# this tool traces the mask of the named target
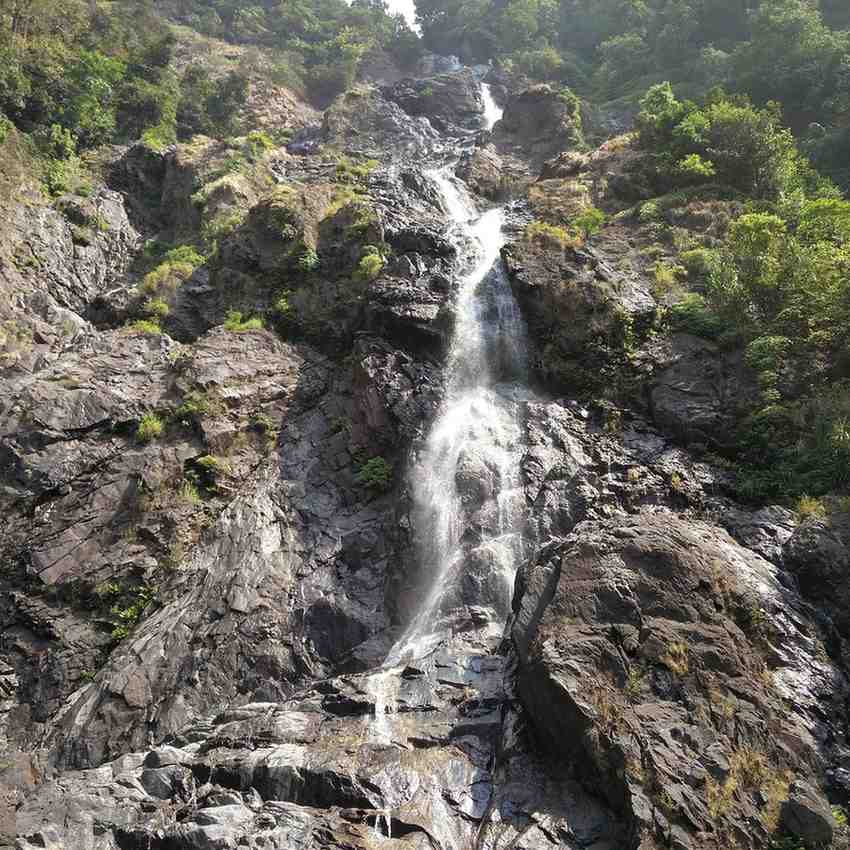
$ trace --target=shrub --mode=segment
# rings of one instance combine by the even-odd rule
[[[563,228],[542,221],[536,220],[526,226],[523,233],[524,239],[529,242],[534,242],[547,247],[556,247],[561,249],[577,246],[578,240]]]
[[[824,518],[827,513],[826,506],[822,499],[813,498],[803,494],[797,501],[795,508],[798,515],[801,519],[809,519]]]
[[[672,327],[678,331],[709,339],[715,339],[720,336],[724,329],[723,321],[707,306],[705,299],[701,295],[694,293],[690,293],[679,302],[668,309],[667,316]]]
[[[654,223],[661,219],[661,209],[657,201],[645,201],[640,207],[638,213],[639,221],[644,224]]]
[[[143,305],[143,312],[153,320],[160,321],[168,316],[170,309],[167,303],[162,298],[147,298]]]
[[[360,260],[354,275],[355,280],[362,281],[371,281],[378,277],[384,266],[385,262],[383,257],[374,246],[367,246],[366,251]]]
[[[8,118],[0,112],[0,145],[3,144],[14,126]]]
[[[216,406],[207,394],[193,390],[186,394],[180,405],[175,412],[175,417],[180,421],[186,423],[196,421],[201,417],[215,411]]]
[[[154,600],[156,595],[156,588],[149,585],[144,585],[135,591],[124,593],[122,601],[126,604],[117,603],[110,608],[110,613],[113,627],[110,635],[114,641],[120,641],[127,637],[141,618],[144,611]]]
[[[703,278],[707,276],[713,268],[716,262],[716,256],[714,252],[709,249],[698,247],[684,252],[680,254],[679,258],[690,277]]]
[[[154,319],[140,319],[129,323],[128,328],[131,332],[152,335],[158,335],[162,333],[162,329],[158,321]]]
[[[164,425],[161,419],[154,413],[148,413],[143,415],[136,430],[136,438],[139,442],[146,443],[151,441],[160,437],[163,431]]]
[[[255,330],[262,330],[264,326],[262,319],[257,317],[243,319],[242,312],[235,310],[231,310],[227,312],[224,324],[225,329],[232,332],[243,332]]]
[[[289,300],[293,293],[291,290],[286,289],[279,293],[274,303],[274,309],[277,314],[281,316],[286,316],[293,310]]]
[[[378,164],[378,160],[370,159],[359,162],[355,162],[344,156],[340,156],[337,161],[335,171],[336,180],[346,183],[353,183],[365,180]]]
[[[318,255],[314,249],[307,246],[297,260],[297,266],[300,271],[307,273],[313,271],[318,268],[320,261]]]
[[[249,156],[253,162],[260,159],[265,152],[275,149],[275,143],[268,134],[260,130],[254,130],[249,132],[246,138],[246,143]]]
[[[361,465],[354,478],[359,484],[377,492],[386,492],[392,485],[393,468],[383,457],[373,457]]]
[[[584,238],[588,238],[598,232],[602,227],[606,219],[605,213],[594,207],[588,207],[578,215],[572,219],[571,225],[579,231]]]

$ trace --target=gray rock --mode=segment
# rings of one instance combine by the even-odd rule
[[[788,799],[783,802],[780,815],[782,824],[788,831],[809,846],[829,846],[832,842],[836,826],[835,820],[826,801],[812,786],[801,780],[797,780],[790,786]]]

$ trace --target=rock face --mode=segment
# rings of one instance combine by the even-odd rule
[[[578,100],[571,93],[558,91],[544,83],[523,90],[510,96],[506,102],[503,117],[493,130],[497,141],[508,143],[520,148],[535,160],[543,160],[561,151],[576,147],[582,141],[581,118]]]
[[[777,825],[779,815],[808,841],[823,840],[828,832],[821,795],[809,788],[805,802],[787,802],[789,777],[819,769],[830,755],[819,708],[847,690],[840,673],[816,658],[818,630],[805,616],[799,602],[779,584],[774,566],[736,544],[719,528],[663,512],[641,512],[635,516],[580,522],[565,539],[549,543],[519,574],[512,638],[518,661],[518,691],[543,745],[577,766],[582,778],[628,820],[632,846],[672,842],[681,847],[710,846],[729,829],[747,846],[760,847]]]
[[[401,106],[410,116],[425,117],[441,132],[456,134],[458,130],[474,130],[482,127],[484,106],[480,87],[470,69],[421,79],[405,79],[384,90],[385,97]]]
[[[536,348],[535,365],[544,378],[556,386],[576,388],[604,378],[621,356],[626,335],[651,327],[656,311],[656,303],[644,282],[635,275],[624,274],[615,270],[604,255],[592,247],[574,248],[554,242],[544,234],[542,239],[533,236],[519,240],[505,247],[503,256],[514,292],[529,322]]]
[[[158,155],[139,146],[114,151],[107,185],[48,206],[28,184],[0,207],[0,474],[0,812],[15,805],[16,847],[79,850],[266,847],[287,850],[407,848],[682,850],[765,847],[779,829],[814,847],[842,833],[828,806],[849,794],[845,677],[847,528],[775,507],[753,510],[728,500],[729,472],[698,461],[680,444],[724,433],[727,409],[748,385],[734,360],[694,337],[652,340],[658,308],[625,226],[615,222],[587,244],[518,233],[531,217],[563,223],[613,189],[607,176],[622,149],[589,156],[567,153],[581,130],[573,99],[545,86],[512,93],[493,138],[480,132],[481,94],[468,70],[351,91],[330,106],[322,123],[287,148],[269,150],[238,174],[220,174],[230,148],[203,137]],[[452,627],[421,655],[387,663],[431,586],[419,560],[424,545],[412,475],[447,393],[446,348],[466,315],[456,308],[458,291],[478,255],[430,171],[453,168],[476,196],[471,212],[523,184],[527,200],[507,206],[504,263],[530,335],[537,393],[508,368],[490,390],[511,403],[511,428],[499,430],[510,469],[467,440],[449,477],[458,499],[458,582],[444,598]],[[203,246],[198,229],[216,233],[216,251],[170,283],[160,328],[136,324],[147,298],[140,234]],[[578,374],[611,385],[640,370],[629,404],[585,407],[565,396]],[[491,328],[520,327],[523,321],[511,303],[479,301]],[[503,563],[494,540],[515,527],[524,563]],[[502,345],[507,367],[517,340],[487,340]],[[0,844],[12,842],[8,816],[0,822]],[[498,600],[486,596],[495,570],[500,577]],[[506,630],[493,617],[511,607]]]
[[[850,638],[850,614],[847,595],[847,576],[850,569],[850,518],[845,513],[826,519],[812,519],[801,524],[785,543],[783,554],[786,565],[795,575],[803,591],[829,619],[839,641],[843,642]],[[846,647],[841,651],[846,654]]]
[[[476,147],[471,151],[467,151],[463,153],[455,170],[456,175],[466,183],[476,194],[494,201],[501,199],[505,193],[505,187],[503,177],[503,163],[493,145],[489,145],[482,147]]]
[[[712,342],[685,334],[677,334],[670,337],[669,347],[661,357],[654,373],[649,394],[649,401],[654,419],[661,428],[684,441],[729,446],[734,443],[734,428],[747,401],[757,391],[751,371],[746,366],[740,353],[725,354]]]

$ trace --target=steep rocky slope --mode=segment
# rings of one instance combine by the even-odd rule
[[[843,644],[848,612],[830,586],[847,576],[846,533],[775,507],[752,512],[728,498],[728,473],[680,445],[722,439],[723,407],[746,387],[747,373],[686,337],[651,334],[659,301],[640,253],[640,227],[625,216],[582,248],[525,238],[522,227],[533,217],[563,216],[593,200],[626,209],[637,192],[623,147],[546,159],[576,144],[576,111],[550,90],[514,91],[494,132],[482,131],[481,89],[470,71],[352,90],[287,147],[248,153],[203,138],[156,155],[140,147],[115,150],[104,183],[86,200],[67,197],[50,206],[32,189],[6,186],[0,250],[0,307],[6,337],[0,406],[2,601],[3,782],[13,790],[20,848],[544,848],[763,847],[782,828],[812,847],[844,838],[830,808],[850,793]],[[530,329],[535,387],[516,401],[522,433],[521,495],[529,521],[505,635],[494,634],[495,610],[474,578],[491,565],[470,559],[448,639],[389,673],[380,666],[423,600],[411,470],[446,390],[446,352],[455,327],[464,243],[448,231],[449,212],[429,171],[459,159],[457,171],[484,200],[512,195],[503,262]],[[481,536],[494,472],[473,459],[457,472],[468,510],[461,536],[471,547]],[[216,235],[216,252],[191,263],[146,257],[141,244],[155,235],[176,245],[203,229]],[[582,369],[590,384],[617,381],[616,401],[586,410],[566,394]],[[139,321],[152,295],[167,303],[161,334]],[[386,258],[374,274],[363,271],[372,246]],[[12,134],[5,150],[10,170],[23,156]],[[635,352],[623,357],[623,327],[636,336]],[[236,152],[244,159],[238,172],[221,171]]]

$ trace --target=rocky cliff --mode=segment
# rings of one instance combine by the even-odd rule
[[[577,105],[545,87],[506,92],[505,119],[484,131],[480,81],[465,71],[350,90],[286,146],[257,150],[202,139],[155,154],[141,146],[114,149],[90,198],[66,196],[49,205],[26,181],[25,151],[9,136],[0,241],[2,553],[2,776],[21,850],[32,848],[555,848],[757,848],[784,834],[812,848],[847,839],[832,810],[850,794],[850,757],[846,745],[847,535],[842,525],[801,519],[781,507],[749,509],[730,498],[728,471],[709,450],[727,440],[728,409],[745,397],[753,377],[727,351],[657,325],[664,294],[653,288],[639,216],[622,215],[582,245],[528,223],[574,217],[591,202],[623,213],[642,192],[628,143],[577,155],[581,134]],[[429,172],[449,163],[485,208],[509,198],[503,263],[531,336],[531,388],[516,400],[523,445],[518,473],[527,528],[504,633],[475,576],[489,561],[466,562],[449,637],[389,673],[381,665],[429,590],[421,573],[411,473],[447,388],[447,352],[458,325],[457,299],[464,242],[448,232],[449,212]],[[473,458],[456,473],[468,509],[460,537],[478,553],[494,471]],[[683,227],[709,227],[694,211]]]

